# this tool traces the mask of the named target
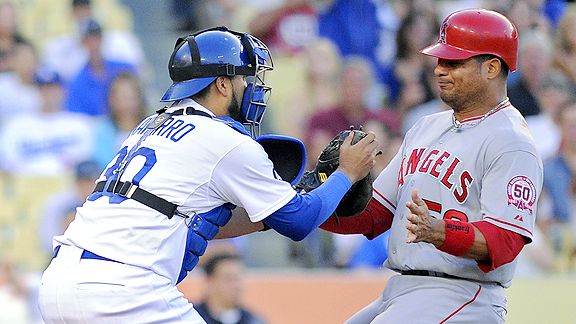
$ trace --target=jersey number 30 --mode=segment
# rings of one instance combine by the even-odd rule
[[[125,161],[127,167],[134,158],[138,156],[143,156],[145,160],[144,164],[138,172],[134,176],[130,182],[135,185],[138,186],[143,177],[148,173],[157,161],[155,152],[153,149],[146,147],[140,147],[133,153],[127,161]],[[119,173],[115,172],[119,169],[121,163],[126,157],[128,153],[128,147],[124,146],[118,153],[114,164],[105,170],[104,175],[106,183],[105,189],[109,183],[113,183],[118,180]],[[90,195],[87,200],[92,201],[104,196],[110,196],[110,204],[117,204],[127,199],[111,192],[103,191],[105,192],[95,192]]]

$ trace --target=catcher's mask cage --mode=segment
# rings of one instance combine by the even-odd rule
[[[241,75],[246,77],[247,86],[243,95],[241,107],[241,118],[240,122],[247,126],[253,138],[259,137],[260,127],[271,92],[271,87],[265,84],[265,73],[273,69],[272,57],[268,48],[262,41],[247,33],[240,33],[221,26],[200,31],[192,35],[178,39],[170,59],[168,68],[172,83],[160,101],[175,101],[193,96],[207,87],[219,76],[227,76],[231,77]]]

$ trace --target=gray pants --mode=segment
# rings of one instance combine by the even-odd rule
[[[504,323],[507,310],[507,303],[505,295],[505,289],[496,284],[436,277],[401,275],[396,275],[390,278],[382,295],[348,320],[345,324],[390,323]]]

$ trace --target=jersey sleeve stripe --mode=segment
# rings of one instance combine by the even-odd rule
[[[396,210],[396,206],[389,200],[383,195],[375,189],[373,189],[373,190],[377,197],[374,198],[378,198],[380,199],[376,199],[381,203],[388,209],[393,212]],[[387,205],[389,206],[386,206]]]
[[[531,231],[525,228],[512,223],[511,223],[498,219],[489,216],[485,216],[484,219],[485,219],[492,222],[499,223],[499,224],[518,229],[524,232],[529,234],[530,238],[533,235]]]

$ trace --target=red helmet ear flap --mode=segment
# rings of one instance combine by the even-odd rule
[[[494,55],[502,59],[512,72],[517,69],[518,43],[518,33],[514,24],[507,18],[503,15],[494,11],[483,9],[467,9],[455,12],[444,19],[440,28],[438,43],[422,50],[421,53],[439,58],[455,60],[466,59],[476,55],[489,54]]]

